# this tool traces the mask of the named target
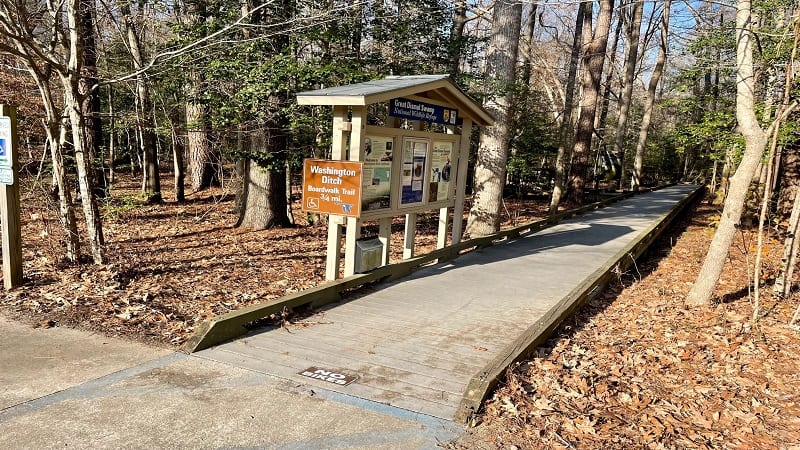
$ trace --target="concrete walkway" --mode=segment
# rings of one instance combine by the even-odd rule
[[[181,354],[70,329],[34,329],[0,318],[0,448],[266,448],[289,449],[344,448],[394,449],[431,448],[456,437],[464,429],[450,421],[469,378],[552,305],[695,187],[677,186],[626,200],[532,235],[468,254],[452,262],[423,269],[414,275],[343,304],[335,305],[297,325],[286,328],[259,330],[245,338],[191,355]],[[299,375],[310,367],[357,377],[352,383],[344,386]]]
[[[58,328],[35,330],[0,317],[0,449],[106,448],[191,449],[312,449],[335,448],[394,449],[438,448],[436,444],[454,439],[462,429],[453,424],[391,408],[353,402],[323,390],[316,390],[259,373],[191,356],[75,330]]]

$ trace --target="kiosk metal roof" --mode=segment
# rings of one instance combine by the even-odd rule
[[[300,105],[363,106],[402,97],[413,98],[459,109],[460,115],[472,119],[477,125],[486,126],[495,123],[492,115],[458,87],[448,75],[433,75],[389,76],[383,79],[298,93],[297,99]]]

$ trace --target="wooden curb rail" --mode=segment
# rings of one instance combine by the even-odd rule
[[[562,220],[600,208],[638,194],[633,192],[627,192],[571,210],[562,212],[550,218],[538,220],[483,237],[471,239],[404,261],[384,266],[364,274],[358,274],[338,280],[323,283],[314,287],[265,302],[245,307],[213,318],[201,324],[181,349],[187,353],[196,352],[235,338],[242,336],[248,332],[246,325],[253,322],[287,310],[304,306],[316,308],[342,300],[342,294],[372,283],[386,282],[398,279],[411,274],[414,269],[432,262],[442,262],[451,260],[466,252],[491,246],[500,241],[517,238],[523,235],[533,233],[557,224]],[[640,190],[638,193],[649,192],[656,189]]]
[[[501,380],[509,366],[524,358],[549,337],[558,325],[576,309],[602,292],[610,281],[618,274],[628,269],[650,246],[684,209],[704,191],[703,187],[699,187],[641,233],[634,240],[618,252],[547,312],[541,319],[531,326],[501,352],[470,380],[456,414],[455,420],[464,423],[468,422],[479,408],[489,393]]]

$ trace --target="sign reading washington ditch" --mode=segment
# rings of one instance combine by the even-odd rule
[[[304,159],[302,209],[307,212],[332,214],[350,217],[359,217],[361,212],[362,176],[362,162],[324,160],[320,159]]]

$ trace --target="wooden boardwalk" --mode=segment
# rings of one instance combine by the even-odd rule
[[[453,421],[469,380],[561,300],[697,187],[679,185],[624,200],[609,207],[574,218],[542,231],[467,254],[453,261],[424,268],[407,278],[378,288],[354,299],[323,308],[319,313],[289,328],[261,329],[237,340],[199,352],[195,355],[329,390]],[[357,377],[356,381],[343,386],[299,375],[310,366]]]

